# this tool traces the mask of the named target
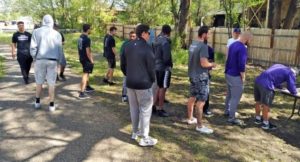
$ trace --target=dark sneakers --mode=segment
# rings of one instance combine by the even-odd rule
[[[108,84],[111,85],[111,86],[116,84],[116,83],[109,81],[108,80]]]
[[[255,119],[254,123],[258,125],[262,124],[263,120],[262,117],[260,120],[255,118]]]
[[[261,128],[267,130],[273,130],[277,129],[277,126],[272,124],[272,123],[269,122],[269,124],[264,124],[263,122]]]
[[[60,74],[60,77],[62,81],[66,81],[66,77],[62,74]]]
[[[160,117],[169,117],[169,114],[164,110],[156,110],[157,115]]]
[[[82,92],[81,91],[78,98],[81,99],[86,99],[90,98],[86,93]]]
[[[85,92],[90,93],[90,92],[94,92],[96,90],[90,86],[86,86]]]
[[[103,77],[103,82],[107,84],[109,83],[108,79],[104,78]]]

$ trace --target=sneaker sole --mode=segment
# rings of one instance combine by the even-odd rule
[[[139,146],[146,147],[152,147],[156,145],[157,143],[156,141],[156,143],[152,145],[144,144],[140,144],[139,142]]]

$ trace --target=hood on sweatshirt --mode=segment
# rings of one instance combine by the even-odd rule
[[[52,28],[53,28],[54,24],[54,22],[52,16],[47,14],[47,16],[46,14],[43,18],[43,23],[42,21],[43,26],[48,26]]]

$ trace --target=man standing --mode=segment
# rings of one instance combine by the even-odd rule
[[[111,27],[108,34],[105,36],[104,41],[104,56],[107,60],[108,64],[108,70],[104,79],[103,80],[104,83],[108,83],[109,85],[113,85],[116,84],[112,81],[113,77],[114,70],[116,66],[116,58],[115,58],[117,54],[116,49],[116,45],[115,40],[113,36],[116,34],[117,28],[115,27]]]
[[[63,51],[62,59],[61,57],[59,64],[60,66],[60,73],[58,77],[57,75],[57,80],[59,80],[59,76],[62,80],[62,81],[66,81],[66,79],[64,75],[65,68],[67,63],[66,60],[64,53]],[[64,45],[65,40],[64,36],[62,32],[59,32],[59,28],[58,24],[55,23],[54,25],[54,29],[60,33],[62,38],[62,45]]]
[[[146,43],[149,39],[149,26],[141,24],[137,26],[136,31],[137,39],[132,41],[125,47],[124,54],[121,55],[121,69],[126,78],[127,89],[131,116],[133,133],[131,138],[135,140],[140,136],[142,137],[139,143],[140,146],[152,146],[156,144],[158,140],[149,136],[150,124],[150,120],[152,112],[153,96],[151,87],[155,79],[154,64],[154,55],[151,47]]]
[[[20,21],[17,23],[18,29],[18,31],[17,32],[13,34],[12,41],[12,57],[14,60],[16,56],[15,51],[17,47],[17,59],[19,63],[22,75],[23,75],[23,79],[25,84],[28,84],[29,82],[29,73],[31,66],[33,60],[30,54],[30,47],[31,35],[30,33],[25,31],[24,26],[24,22]]]
[[[124,52],[125,47],[127,46],[129,42],[136,39],[136,35],[134,31],[131,31],[129,34],[129,40],[124,41],[122,45],[120,50],[120,54],[122,55]],[[126,76],[124,76],[123,81],[122,96],[122,102],[127,102],[128,100],[127,92],[126,81]],[[120,56],[121,59],[122,56]]]
[[[227,92],[225,104],[225,115],[229,117],[228,122],[232,124],[239,125],[243,125],[243,121],[236,119],[235,114],[243,92],[243,88],[245,80],[245,73],[247,58],[247,49],[245,46],[251,39],[252,38],[252,34],[248,32],[243,32],[245,33],[242,33],[239,39],[231,45],[230,46],[228,52],[228,57],[226,61],[225,70],[225,75],[227,86]]]
[[[61,36],[58,32],[53,29],[54,22],[52,16],[46,14],[43,18],[43,26],[39,28],[34,30],[32,36],[30,50],[31,55],[35,60],[35,68],[36,90],[36,97],[35,108],[38,109],[41,107],[40,101],[40,97],[42,89],[42,85],[47,78],[49,92],[49,96],[50,102],[49,107],[49,111],[55,111],[54,99],[55,97],[55,85],[57,74],[57,63],[60,61],[62,53],[62,40]]]
[[[235,42],[239,40],[238,39],[239,37],[241,32],[240,28],[234,28],[232,32],[232,38],[228,39],[227,44],[227,49],[229,49],[230,45]]]
[[[171,51],[171,42],[170,38],[171,32],[171,27],[168,25],[163,25],[162,28],[162,33],[157,37],[155,42],[153,44],[155,56],[155,65],[157,84],[158,88],[156,96],[157,97],[153,100],[155,101],[155,105],[159,105],[156,108],[156,112],[158,116],[163,117],[167,117],[170,115],[163,109],[165,98],[165,96],[167,88],[169,88],[171,79],[171,70],[173,66]]]
[[[94,87],[93,89],[89,84],[89,74],[91,74],[93,70],[94,64],[93,55],[92,57],[91,48],[91,41],[89,37],[88,36],[91,32],[91,26],[88,24],[84,24],[82,30],[83,28],[83,32],[78,40],[78,46],[79,58],[81,65],[82,63],[83,70],[83,74],[81,84],[80,86],[81,88],[79,96],[79,99],[85,99],[90,97],[84,92],[90,92],[94,91]]]
[[[280,64],[275,64],[265,71],[263,72],[256,78],[254,86],[254,97],[256,102],[255,107],[256,116],[255,119],[255,124],[262,124],[262,128],[265,129],[276,129],[277,127],[270,122],[269,121],[269,117],[270,107],[272,104],[274,98],[275,92],[274,93],[275,88],[277,88],[282,89],[282,88],[281,84],[285,82],[287,83],[287,88],[290,93],[294,95],[298,94],[297,93],[296,84],[296,77],[299,73],[297,69],[295,68],[290,68]],[[262,114],[263,119],[262,121],[261,114],[261,107],[262,109]]]
[[[190,97],[188,100],[187,108],[188,112],[188,121],[187,119],[188,124],[196,124],[197,122],[196,131],[202,133],[209,134],[213,133],[213,130],[204,126],[202,122],[203,107],[205,103],[208,98],[209,90],[209,80],[208,69],[216,67],[217,64],[209,62],[208,46],[204,43],[208,38],[208,34],[209,28],[206,26],[201,26],[198,31],[198,40],[195,41],[194,40],[189,49],[189,54],[188,73],[190,80]],[[197,118],[196,120],[193,116],[193,109],[196,102]]]

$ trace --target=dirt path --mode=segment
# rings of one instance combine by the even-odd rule
[[[95,93],[92,100],[85,101],[81,101],[77,99],[80,77],[71,73],[67,68],[66,75],[68,80],[65,82],[59,82],[57,86],[57,98],[58,110],[53,113],[48,112],[48,103],[46,98],[47,91],[44,92],[42,102],[43,109],[38,111],[33,108],[35,89],[35,84],[33,83],[33,68],[31,71],[30,76],[32,80],[29,85],[24,85],[22,79],[17,61],[11,59],[8,45],[0,45],[0,55],[6,57],[5,68],[6,76],[0,80],[0,162],[13,161],[39,161],[43,162],[48,161],[64,161],[68,162],[85,161],[140,161],[142,160],[151,161],[151,156],[145,148],[138,147],[134,141],[130,140],[130,135],[123,129],[131,123],[120,121],[116,115],[111,114],[108,108],[102,106],[99,101],[99,97]]]

